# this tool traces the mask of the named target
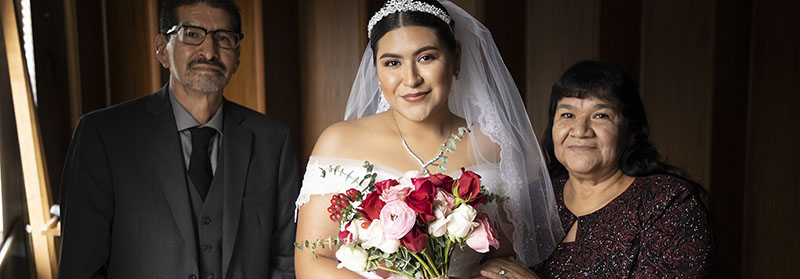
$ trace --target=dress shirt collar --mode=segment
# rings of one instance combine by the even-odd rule
[[[171,103],[176,122],[178,132],[194,127],[199,126],[210,127],[214,129],[222,136],[223,113],[222,113],[224,105],[220,105],[219,109],[216,112],[210,120],[204,125],[200,125],[194,118],[177,100],[174,95],[172,91],[168,89]]]

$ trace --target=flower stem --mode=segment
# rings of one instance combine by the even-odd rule
[[[380,266],[377,266],[377,268],[383,270],[398,274],[405,276],[409,278],[416,278],[408,274],[404,273],[391,269]]]
[[[434,262],[425,250],[423,250],[422,253],[424,255],[428,262],[433,268],[432,268],[437,278],[441,276],[441,275],[438,271]]]
[[[448,274],[449,270],[449,256],[451,251],[450,247],[452,242],[448,236],[447,240],[446,247],[444,255],[444,265],[443,269],[445,274]]]
[[[417,255],[417,253],[412,252],[408,254],[410,254],[417,259],[417,260],[422,266],[424,270],[427,275],[426,277],[432,277],[434,274],[424,260]]]

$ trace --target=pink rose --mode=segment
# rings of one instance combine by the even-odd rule
[[[389,239],[401,239],[412,229],[415,224],[417,213],[404,202],[399,200],[395,200],[387,203],[380,212],[381,226],[385,237]]]
[[[395,185],[383,190],[383,192],[380,196],[380,199],[385,202],[389,202],[397,200],[403,200],[410,192],[414,190],[413,185],[405,185],[399,184],[401,185]]]
[[[455,205],[455,198],[452,194],[447,191],[446,191],[441,188],[436,188],[436,193],[434,197],[435,200],[439,200],[444,202],[447,204],[448,208],[453,209]]]
[[[476,216],[474,221],[480,224],[471,232],[466,241],[467,245],[471,248],[478,252],[483,253],[489,252],[489,246],[499,249],[499,242],[495,236],[495,232],[492,228],[489,223],[488,217],[485,213],[481,213]]]

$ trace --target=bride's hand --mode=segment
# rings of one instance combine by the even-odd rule
[[[487,261],[482,265],[475,269],[472,274],[473,278],[506,279],[522,279],[539,278],[537,275],[527,268],[516,263],[513,258],[496,258]]]

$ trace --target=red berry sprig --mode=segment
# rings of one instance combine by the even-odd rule
[[[351,202],[357,201],[361,200],[362,196],[361,192],[353,188],[351,188],[344,193],[340,193],[333,196],[330,201],[331,205],[327,209],[330,214],[330,219],[335,222],[341,221],[344,215],[352,210]]]

